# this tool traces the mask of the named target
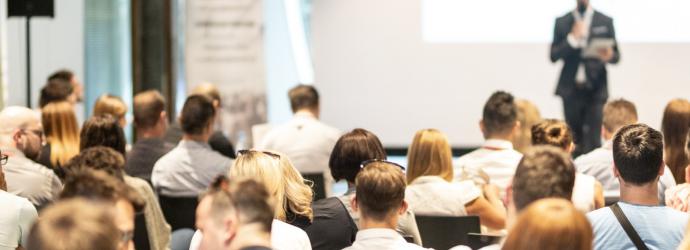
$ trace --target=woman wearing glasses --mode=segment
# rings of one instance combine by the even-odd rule
[[[452,182],[453,178],[452,153],[446,136],[436,129],[425,129],[417,132],[408,151],[408,159],[406,200],[409,205],[409,209],[418,215],[441,216],[453,216],[476,215],[480,217],[481,224],[493,229],[501,229],[505,227],[506,210],[499,198],[498,189],[487,185],[482,190],[470,181]]]

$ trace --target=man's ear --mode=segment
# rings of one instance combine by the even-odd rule
[[[402,215],[406,213],[408,209],[408,203],[404,200],[403,200],[400,208],[398,212],[399,215]]]
[[[16,145],[22,144],[21,143],[21,142],[23,135],[22,131],[20,129],[15,129],[12,135],[12,138]]]
[[[168,118],[167,120],[167,113],[166,111],[162,111],[160,114],[159,121],[167,122]]]
[[[485,126],[483,120],[483,119],[479,121],[479,125],[481,132],[485,135],[486,135],[486,131]]]
[[[223,231],[224,229],[223,240],[227,246],[231,243],[234,238],[236,233],[236,228],[237,226],[235,221],[229,216],[224,219],[223,224]]]
[[[359,208],[357,202],[356,193],[351,199],[350,203],[352,208],[354,212],[359,212]]]
[[[614,177],[618,178],[619,176],[620,178],[620,173],[615,165],[616,164],[612,165],[613,167],[613,171]]]
[[[666,165],[664,161],[663,160],[659,169],[658,176],[663,176],[664,174]],[[687,169],[686,172],[687,174]],[[686,177],[687,179],[687,176]]]

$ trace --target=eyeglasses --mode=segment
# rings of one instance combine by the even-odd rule
[[[120,242],[124,244],[126,244],[132,240],[134,235],[134,232],[131,230],[127,231],[121,231]]]
[[[8,161],[8,155],[4,154],[0,151],[0,165],[6,165]]]
[[[45,133],[41,130],[35,129],[22,129],[20,130],[24,132],[28,131],[39,137],[39,138],[43,138],[44,134]]]
[[[369,160],[363,161],[360,166],[361,169],[364,169],[368,164],[375,163],[380,163],[389,164],[395,166],[399,168],[404,172],[407,169],[401,165],[397,163],[385,160],[375,159],[371,159]]]
[[[262,153],[266,155],[270,156],[277,159],[280,159],[280,155],[271,152],[265,151],[261,151],[250,149],[252,150],[248,150],[244,149],[246,150],[240,150],[238,151],[238,155],[247,155],[251,153]]]

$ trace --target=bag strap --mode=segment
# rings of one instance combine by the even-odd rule
[[[618,221],[623,228],[625,232],[632,241],[638,250],[648,250],[648,247],[644,243],[623,212],[617,203],[615,203],[609,207],[612,211],[616,217]]]

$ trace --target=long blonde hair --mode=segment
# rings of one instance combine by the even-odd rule
[[[407,183],[411,183],[420,176],[439,176],[448,181],[452,181],[453,177],[452,156],[452,152],[447,137],[441,132],[435,129],[425,129],[417,132],[409,149],[408,156]]]
[[[72,105],[66,101],[48,103],[42,110],[42,123],[45,133],[47,141],[50,145],[51,149],[50,156],[50,161],[53,166],[63,166],[73,157],[79,153],[79,129]]]
[[[230,178],[243,178],[241,177],[253,178],[265,185],[269,193],[274,197],[276,202],[275,211],[275,218],[283,221],[287,221],[287,212],[306,217],[311,221],[313,218],[313,211],[311,207],[313,193],[310,187],[304,183],[304,180],[285,155],[273,152],[265,152],[250,150],[239,155],[229,173]]]

